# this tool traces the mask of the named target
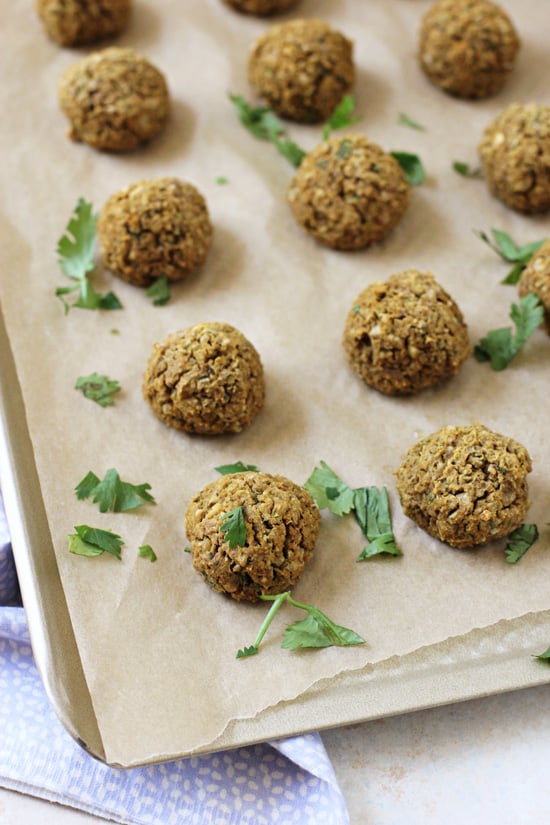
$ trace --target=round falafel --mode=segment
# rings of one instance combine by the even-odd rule
[[[526,267],[522,271],[518,285],[519,297],[523,297],[530,293],[535,293],[540,300],[544,308],[544,325],[547,333],[550,335],[550,239],[547,239],[534,253],[530,259]]]
[[[263,367],[258,352],[247,338],[231,325],[219,322],[208,322],[198,324],[168,336],[165,341],[154,345],[143,379],[143,395],[157,417],[166,425],[190,433],[210,435],[240,432],[251,423],[263,406],[265,394]]]
[[[318,507],[308,492],[283,476],[258,472],[241,472],[222,477],[204,487],[189,503],[185,516],[185,526],[195,569],[214,590],[227,594],[237,601],[257,602],[262,595],[276,595],[294,587],[312,554],[319,534],[320,514]],[[244,534],[242,545],[229,540],[224,524],[228,514],[235,513],[240,508]]]
[[[258,16],[269,16],[284,12],[292,8],[298,4],[301,0],[222,0],[223,3],[237,11],[246,14]]]
[[[421,67],[433,83],[449,94],[466,99],[480,99],[493,95],[501,89],[513,69],[520,43],[515,29],[509,17],[502,8],[489,0],[438,0],[429,9],[422,19],[419,38],[418,56]]]
[[[494,432],[479,424],[469,426],[448,426],[421,440],[407,452],[397,472],[397,487],[404,513],[432,536],[456,548],[471,549],[508,535],[523,523],[529,504],[526,476],[532,469],[531,459],[525,447],[513,439]]]
[[[36,0],[36,10],[47,34],[54,41],[63,47],[86,45],[120,33],[124,30],[129,20],[133,0]]]
[[[388,395],[411,394],[439,384],[456,374],[471,352],[467,327],[456,303],[430,273],[408,270],[392,276],[385,282],[377,282],[370,285],[358,296],[346,318],[343,342],[352,369],[369,385]]]
[[[138,181],[111,196],[101,210],[97,224],[97,232],[105,265],[119,277],[135,285],[145,287],[163,275],[170,281],[180,280],[206,260],[213,231],[205,199],[193,185],[173,177]]]
[[[110,47],[92,53],[66,69],[61,78],[58,91],[60,106],[70,123],[69,139],[86,143],[95,148],[107,151],[125,151],[133,149],[156,136],[165,126],[170,108],[169,93],[164,75],[145,58],[128,48]]]
[[[328,139],[306,154],[289,185],[287,198],[297,222],[318,241],[334,249],[347,250],[360,249],[385,238],[401,220],[409,204],[410,187],[397,160],[363,135],[348,135]]]
[[[487,185],[492,194],[513,210],[525,214],[543,213],[550,209],[550,107],[534,103],[524,105],[513,103],[491,122],[485,130],[479,145],[479,152]]]
[[[342,34],[330,28],[325,22],[315,19],[295,19],[273,26],[256,40],[251,49],[248,62],[248,75],[250,83],[273,111],[284,118],[302,123],[317,123],[326,120],[355,83],[355,70],[353,60],[353,43]]]

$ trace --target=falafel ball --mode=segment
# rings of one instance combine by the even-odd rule
[[[530,293],[535,293],[540,300],[544,308],[544,325],[547,333],[550,335],[550,239],[547,239],[532,256],[527,265],[523,270],[520,277],[518,288],[520,297],[523,297]]]
[[[420,29],[418,54],[421,67],[433,83],[449,94],[466,99],[480,99],[493,95],[501,89],[513,69],[520,43],[515,29],[509,17],[502,8],[489,0],[438,0],[429,9],[423,18]]]
[[[520,213],[529,214],[541,213],[550,209],[550,107],[533,103],[524,105],[513,103],[491,122],[484,132],[479,148],[485,179],[489,190],[508,207]]]
[[[180,280],[206,260],[213,231],[205,199],[193,185],[173,177],[138,181],[111,196],[101,210],[97,224],[98,237],[105,265],[119,277],[135,285],[145,287],[163,275],[170,281]]]
[[[385,238],[401,220],[408,206],[410,198],[410,187],[397,160],[363,135],[348,135],[325,140],[305,156],[289,185],[287,198],[297,222],[318,241],[334,249],[355,250]]]
[[[36,0],[37,12],[49,37],[61,46],[78,46],[92,43],[120,33],[126,28],[131,12],[132,0]]]
[[[263,369],[258,352],[246,337],[231,325],[220,322],[201,323],[169,335],[164,342],[154,345],[143,380],[143,395],[157,417],[166,425],[190,433],[209,435],[240,432],[248,426],[263,406],[265,393]]]
[[[284,12],[296,6],[300,0],[221,0],[228,6],[241,13],[259,16],[268,16]]]
[[[323,21],[316,19],[295,19],[273,26],[256,40],[251,49],[248,62],[248,74],[250,83],[273,111],[284,118],[302,123],[317,123],[326,120],[355,83],[355,72],[353,60],[353,44],[341,32],[332,29]]]
[[[522,524],[529,505],[526,476],[532,469],[531,459],[525,447],[513,439],[494,432],[479,424],[468,426],[447,426],[420,441],[409,450],[397,472],[397,487],[404,513],[432,536],[456,548],[470,549],[508,535]]]
[[[66,69],[61,78],[58,92],[61,109],[70,121],[69,138],[75,141],[82,141],[97,149],[109,151],[128,151],[152,139],[164,128],[170,109],[169,93],[164,76],[154,65],[131,49],[114,46],[92,53]]]
[[[375,282],[362,291],[356,300],[346,319],[343,342],[351,367],[369,385],[388,395],[413,394],[428,387],[436,386],[456,374],[471,352],[467,327],[456,303],[430,273],[408,270],[392,276],[385,282]]]
[[[193,566],[216,591],[228,594],[237,601],[257,602],[261,595],[276,595],[294,586],[312,555],[319,534],[320,520],[319,509],[308,492],[283,476],[258,472],[241,472],[225,476],[205,486],[189,503],[185,516],[185,526],[193,559]],[[242,545],[229,540],[224,524],[228,514],[238,509],[244,521],[245,539]]]

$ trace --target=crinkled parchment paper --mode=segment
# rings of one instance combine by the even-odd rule
[[[508,269],[471,231],[499,227],[521,243],[550,235],[549,218],[517,216],[491,197],[482,181],[462,179],[451,168],[453,159],[477,164],[476,147],[484,126],[510,101],[550,103],[547,0],[504,0],[523,41],[516,70],[501,95],[474,104],[451,99],[427,82],[415,61],[416,35],[425,0],[303,0],[298,13],[323,18],[355,40],[357,110],[364,118],[356,127],[389,150],[416,151],[424,160],[429,179],[414,191],[408,214],[386,242],[359,253],[333,252],[316,244],[295,224],[284,197],[293,167],[269,144],[258,141],[242,128],[226,93],[251,95],[245,75],[248,45],[273,22],[240,16],[216,0],[137,0],[132,26],[118,41],[148,56],[167,76],[174,108],[166,132],[149,146],[126,155],[102,154],[69,140],[55,94],[59,75],[86,51],[61,49],[47,40],[29,2],[15,0],[2,25],[2,194],[1,300],[19,376],[59,570],[108,760],[126,765],[209,747],[233,719],[254,717],[264,709],[296,698],[315,683],[510,619],[549,608],[548,468],[550,461],[547,415],[549,338],[538,330],[511,366],[499,374],[471,359],[447,386],[407,399],[388,398],[364,386],[347,366],[341,340],[345,315],[364,286],[410,267],[431,271],[462,307],[474,343],[490,329],[506,325],[516,289],[499,284]],[[294,652],[279,649],[282,627],[302,614],[282,611],[257,657],[236,661],[236,649],[253,641],[265,608],[236,604],[209,590],[190,566],[182,517],[191,495],[217,476],[214,467],[238,459],[303,483],[322,458],[351,485],[387,485],[402,558],[355,563],[364,543],[354,520],[324,515],[318,549],[294,594],[365,637],[364,647]],[[145,294],[97,268],[96,287],[117,292],[125,308],[116,312],[71,311],[67,317],[53,291],[66,281],[55,260],[55,245],[80,195],[100,207],[111,193],[141,178],[173,174],[194,183],[207,199],[216,234],[204,268],[174,288],[169,305],[155,308]],[[503,541],[476,552],[459,552],[432,540],[401,514],[393,474],[404,452],[419,438],[447,424],[466,424],[475,420],[525,443],[533,458],[530,520],[540,525],[541,539],[516,567],[504,562]],[[141,378],[153,343],[176,329],[204,320],[223,320],[237,326],[258,348],[266,370],[267,405],[248,431],[234,437],[192,438],[161,425],[141,398]],[[100,476],[111,466],[133,483],[149,482],[158,503],[128,514],[100,514],[91,502],[77,502],[73,488],[90,469]],[[124,537],[123,560],[78,558],[67,551],[67,535],[81,522],[113,530]],[[120,381],[123,388],[112,408],[101,409],[73,389],[76,378],[96,370]],[[321,128],[289,126],[292,137],[306,149],[318,143]],[[397,124],[400,111],[427,127],[424,133]],[[136,554],[143,543],[152,544],[159,559],[154,565]]]

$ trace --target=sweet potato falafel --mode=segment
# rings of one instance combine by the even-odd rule
[[[296,19],[274,25],[256,40],[251,49],[248,62],[248,74],[250,83],[273,111],[284,118],[302,123],[317,123],[327,119],[344,96],[353,87],[355,80],[352,42],[339,32],[332,29],[323,21],[316,19]]]
[[[284,12],[292,8],[298,4],[301,0],[221,0],[228,6],[241,13],[259,16],[269,16]]]
[[[449,94],[466,99],[480,99],[493,95],[501,89],[513,69],[520,43],[515,29],[509,17],[502,8],[489,0],[438,0],[429,9],[423,18],[420,29],[418,54],[421,67],[433,83]]]
[[[313,552],[318,536],[320,524],[319,509],[307,491],[283,476],[258,472],[243,472],[224,476],[205,486],[189,503],[185,516],[185,526],[193,559],[193,566],[216,591],[228,594],[237,601],[257,602],[261,595],[275,595],[293,587],[302,573]],[[244,522],[242,545],[229,540],[223,526],[228,513],[235,512],[236,508],[241,508],[240,514]]]
[[[93,43],[122,32],[128,23],[132,6],[132,0],[36,0],[37,12],[49,37],[63,47],[78,46]]]
[[[491,122],[484,131],[479,148],[485,179],[489,190],[508,207],[520,213],[529,214],[543,213],[550,209],[550,107],[534,103],[524,105],[513,103]]]
[[[355,250],[385,238],[399,222],[407,209],[410,198],[410,187],[397,160],[366,137],[355,134],[342,137],[334,137],[324,141],[305,156],[289,185],[287,198],[297,222],[318,241],[334,249]]]
[[[432,536],[454,547],[468,549],[480,546],[508,535],[522,524],[529,505],[526,476],[532,469],[531,459],[525,447],[513,439],[494,432],[480,424],[469,426],[448,426],[421,440],[407,452],[397,472],[397,487],[404,513]]]
[[[354,303],[346,319],[343,342],[351,367],[370,386],[389,395],[412,394],[428,387],[436,386],[456,374],[471,352],[467,327],[456,303],[437,282],[432,274],[408,270],[392,276],[385,282],[375,282],[362,291]]]
[[[128,48],[110,47],[92,53],[66,69],[61,78],[58,93],[61,108],[70,123],[69,137],[75,141],[82,141],[97,149],[108,151],[128,151],[152,139],[164,128],[170,109],[169,93],[164,75],[145,58]]]
[[[519,296],[523,297],[530,293],[535,293],[540,300],[544,308],[544,325],[547,333],[550,335],[550,239],[547,239],[532,256],[527,265],[523,270],[521,274],[518,286]]]
[[[263,406],[265,394],[263,367],[258,352],[247,338],[231,325],[219,322],[201,323],[169,335],[164,342],[154,345],[143,379],[143,394],[157,417],[166,425],[190,433],[209,435],[240,432],[251,423]]]
[[[170,281],[180,280],[193,270],[203,264],[206,259],[213,231],[205,199],[193,184],[171,177],[138,181],[111,196],[101,210],[97,225],[98,236],[105,265],[121,278],[137,286],[148,286],[158,278],[164,276]]]

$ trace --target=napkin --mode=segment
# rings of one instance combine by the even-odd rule
[[[283,822],[304,825],[349,825],[349,816],[330,761],[318,732],[217,753],[125,770],[112,768],[90,757],[69,735],[51,709],[32,655],[27,624],[21,600],[4,511],[0,496],[0,731],[0,786],[79,809],[99,817],[130,825],[263,825]]]

